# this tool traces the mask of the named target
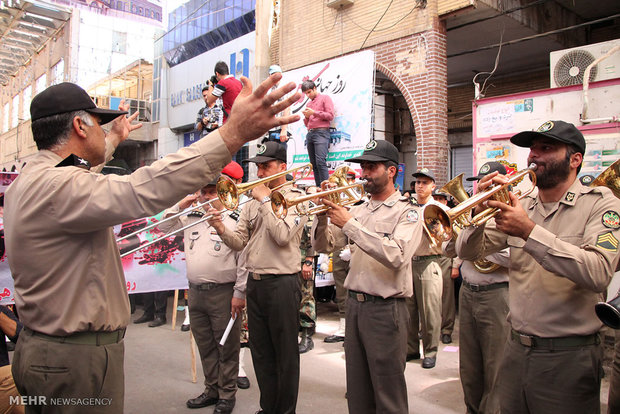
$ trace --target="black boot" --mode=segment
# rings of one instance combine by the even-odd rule
[[[299,344],[299,353],[301,354],[309,351],[313,349],[314,345],[311,335],[308,328],[303,328],[302,331],[301,340]]]

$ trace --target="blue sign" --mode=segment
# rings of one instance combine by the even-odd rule
[[[188,146],[201,139],[201,131],[191,131],[193,132],[184,133],[183,135],[184,141],[183,146]]]

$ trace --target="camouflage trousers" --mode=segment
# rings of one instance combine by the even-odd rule
[[[301,294],[300,313],[300,328],[310,328],[313,333],[316,322],[316,303],[314,295],[314,280],[304,280],[300,273],[299,279],[300,281]]]

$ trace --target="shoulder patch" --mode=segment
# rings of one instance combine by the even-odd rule
[[[419,214],[417,210],[413,209],[407,213],[407,221],[414,223],[418,222],[419,218]]]
[[[598,236],[597,239],[596,246],[604,250],[612,252],[618,252],[618,246],[619,242],[617,238],[613,235],[611,231],[605,233]]]
[[[565,197],[565,201],[570,202],[574,201],[575,197],[575,193],[572,192],[568,192]]]
[[[620,216],[616,211],[608,210],[603,214],[602,219],[602,224],[606,227],[612,229],[616,229],[620,228]]]

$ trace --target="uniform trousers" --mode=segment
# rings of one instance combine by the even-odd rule
[[[454,281],[451,277],[452,263],[452,259],[442,256],[437,259],[442,271],[442,311],[441,334],[446,334],[451,335],[454,329],[454,325],[456,316],[456,303],[454,291],[455,287]]]
[[[227,340],[223,346],[218,345],[231,317],[231,303],[234,283],[226,283],[224,284],[208,284],[212,289],[201,289],[190,286],[189,293],[189,309],[191,324],[191,330],[196,340],[201,360],[205,381],[205,392],[209,397],[223,399],[231,399],[235,397],[237,389],[236,379],[238,374],[240,342],[238,340],[240,333],[241,318],[237,318]]]
[[[620,330],[615,330],[615,353],[612,365],[612,373],[610,381],[608,404],[608,414],[620,413]]]
[[[335,284],[336,294],[336,301],[338,306],[339,318],[345,318],[347,297],[347,290],[344,286],[344,282],[348,273],[349,267],[349,261],[342,260],[339,256],[339,252],[335,252],[333,256],[332,263],[333,276]]]
[[[25,412],[24,405],[12,403],[11,397],[16,398],[21,397],[15,385],[11,372],[11,365],[6,365],[1,367],[0,368],[0,413],[5,414],[19,414]]]
[[[460,290],[459,333],[459,368],[461,381],[467,413],[476,414],[492,414],[499,413],[499,399],[496,387],[499,367],[502,359],[504,348],[509,332],[509,326],[506,319],[508,311],[508,286],[506,282],[505,286],[490,290],[474,292],[464,285]]]
[[[298,342],[300,291],[299,284],[299,273],[291,274],[269,275],[261,280],[254,280],[251,273],[247,280],[248,327],[251,334],[249,340],[255,373],[261,394],[260,399],[261,409],[267,414],[295,414],[299,385],[299,351]]]
[[[407,338],[407,324],[409,317],[405,301],[401,299],[394,299],[360,302],[350,296],[347,301],[346,328],[344,347],[346,356],[347,399],[349,413],[361,414],[390,413],[408,413],[408,403],[406,382],[404,374],[406,360]]]
[[[45,397],[46,405],[26,405],[26,414],[43,413],[81,414],[85,412],[96,414],[106,413],[115,414],[123,412],[124,400],[124,341],[107,345],[84,345],[54,342],[35,335],[31,331],[23,329],[17,343],[12,366],[13,377],[18,390],[22,396],[30,396]],[[65,400],[71,398],[84,399],[88,406]]]
[[[441,324],[441,298],[443,282],[441,268],[435,259],[424,259],[419,261],[413,260],[412,265],[412,273],[414,289],[414,296],[406,299],[408,311],[410,315],[407,354],[419,353],[419,343],[420,321],[424,353],[424,357],[435,357],[438,349]]]
[[[300,328],[309,329],[312,334],[314,333],[316,322],[316,302],[314,294],[314,279],[306,280],[300,274],[299,278],[300,284],[301,300],[299,312],[300,316]]]
[[[159,291],[157,292],[152,292],[142,293],[143,297],[144,315],[151,315],[165,319],[166,318],[166,314],[168,291]]]
[[[306,136],[306,142],[309,159],[313,167],[314,176],[316,185],[320,186],[322,181],[329,179],[329,174],[326,160],[328,155],[328,151],[330,140],[330,133],[328,128],[322,128],[320,129],[313,129],[309,130]]]
[[[539,414],[557,413],[568,414],[593,414],[600,413],[600,389],[602,374],[602,348],[600,344],[586,345],[566,350],[549,350],[535,349],[523,345],[511,337],[507,342],[498,376],[498,386],[500,402],[500,410],[502,414],[520,414],[524,413]]]

